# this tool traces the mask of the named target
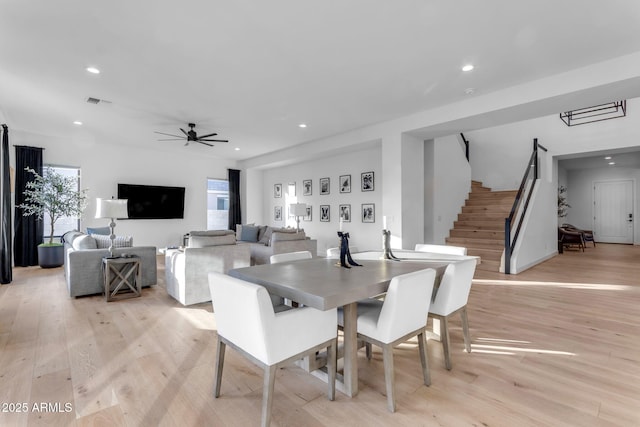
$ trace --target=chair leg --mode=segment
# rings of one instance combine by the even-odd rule
[[[465,346],[467,353],[471,353],[471,346],[469,330],[468,319],[466,308],[466,306],[464,306],[461,311],[462,324],[463,334]]]
[[[220,340],[219,336],[218,338],[216,354],[216,361],[214,377],[214,397],[217,398],[220,396],[220,393],[222,377],[224,360],[226,344]]]
[[[270,424],[272,405],[274,390],[275,379],[276,371],[276,365],[272,365],[264,367],[263,393],[262,414],[262,418],[261,425],[264,427],[268,427]]]
[[[385,344],[383,347],[383,362],[384,366],[385,380],[387,396],[387,404],[389,412],[395,412],[396,408],[395,391],[394,365],[393,356],[393,347],[389,344]]]
[[[451,370],[452,366],[451,367],[450,352],[450,340],[448,326],[448,318],[445,316],[440,319],[440,338],[442,342],[445,361],[445,366],[447,370]]]
[[[369,360],[371,360],[372,356],[372,346],[370,343],[366,342],[365,345],[366,358]]]
[[[328,399],[331,401],[335,400],[335,386],[337,363],[337,340],[333,340],[331,344],[327,349],[327,354],[328,384],[329,387],[328,392]]]
[[[431,382],[430,376],[430,372],[428,364],[428,356],[426,350],[426,345],[425,336],[424,332],[417,335],[418,340],[420,357],[423,373],[424,384],[429,387]]]

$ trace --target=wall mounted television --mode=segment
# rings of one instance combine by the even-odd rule
[[[181,187],[155,186],[147,185],[122,184],[118,183],[118,199],[128,199],[128,213],[129,219],[169,219],[184,218],[184,210],[185,188]]]

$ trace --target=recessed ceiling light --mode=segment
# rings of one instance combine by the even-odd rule
[[[240,151],[240,149],[241,148],[237,147],[233,150],[238,151]]]
[[[470,95],[474,94],[475,90],[474,88],[468,88],[464,90],[465,94]]]
[[[613,158],[611,156],[607,156],[603,158],[606,160],[610,160]]]
[[[615,162],[612,161],[612,162],[607,163],[610,165],[615,165]]]
[[[471,64],[467,64],[462,67],[462,71],[467,72],[472,71],[474,68],[475,67]]]
[[[304,123],[300,123],[298,126],[301,128],[305,128],[308,126]]]
[[[86,71],[93,74],[99,74],[100,72],[100,70],[95,67],[94,67],[91,66],[86,68]]]
[[[81,121],[77,121],[77,120],[73,122],[74,125],[81,126],[83,123]]]

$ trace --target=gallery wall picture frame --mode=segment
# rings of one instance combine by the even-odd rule
[[[323,222],[330,222],[330,205],[320,205],[320,221]]]
[[[307,204],[306,211],[306,215],[302,217],[303,221],[312,221],[312,206],[309,204]]]
[[[351,222],[351,205],[349,204],[343,204],[339,205],[339,215],[340,219],[344,222]]]
[[[320,186],[320,195],[329,195],[330,193],[330,178],[326,177],[328,178],[320,178],[319,182]]]
[[[375,204],[371,203],[365,203],[367,204],[362,204],[361,214],[361,218],[363,223],[375,223]]]
[[[339,192],[342,193],[350,193],[351,191],[351,175],[341,175],[339,178]]]
[[[361,173],[361,191],[374,191],[375,187],[374,171],[369,171],[369,172],[365,172]]]
[[[274,221],[280,222],[281,220],[282,222],[282,206],[275,206],[274,209]]]
[[[310,179],[306,180],[303,180],[302,182],[303,192],[303,196],[311,196],[312,194],[312,180]]]
[[[274,184],[274,198],[281,198],[282,196],[282,184]]]

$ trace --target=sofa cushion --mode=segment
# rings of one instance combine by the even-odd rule
[[[242,229],[244,225],[251,226],[255,226],[255,223],[250,223],[248,224],[236,224],[236,240],[241,240]]]
[[[87,227],[87,234],[106,235],[110,235],[111,233],[110,227],[106,226],[102,227],[92,227],[94,228]]]
[[[271,246],[275,241],[280,241],[306,240],[306,235],[303,231],[299,232],[295,232],[291,233],[289,232],[273,231],[270,242]]]
[[[77,250],[92,249],[97,249],[97,243],[95,239],[91,236],[85,234],[81,234],[73,238],[71,245],[72,245],[73,249]]]
[[[84,233],[74,230],[73,231],[69,231],[63,234],[61,238],[62,243],[67,243],[71,245],[72,245],[73,242],[77,237],[85,235]]]
[[[227,245],[235,245],[236,241],[235,234],[232,232],[231,234],[221,235],[190,235],[189,242],[189,248],[200,248],[212,246]]]
[[[241,241],[250,242],[258,242],[258,237],[259,227],[255,226],[245,225],[243,225],[241,232],[240,239]]]
[[[132,236],[115,236],[114,243],[114,248],[133,247]],[[95,239],[98,249],[110,248],[109,247],[111,243],[110,236],[95,234],[91,235],[91,237]]]
[[[206,230],[202,231],[192,231],[188,234],[191,236],[218,236],[235,235],[235,232],[232,230]]]

